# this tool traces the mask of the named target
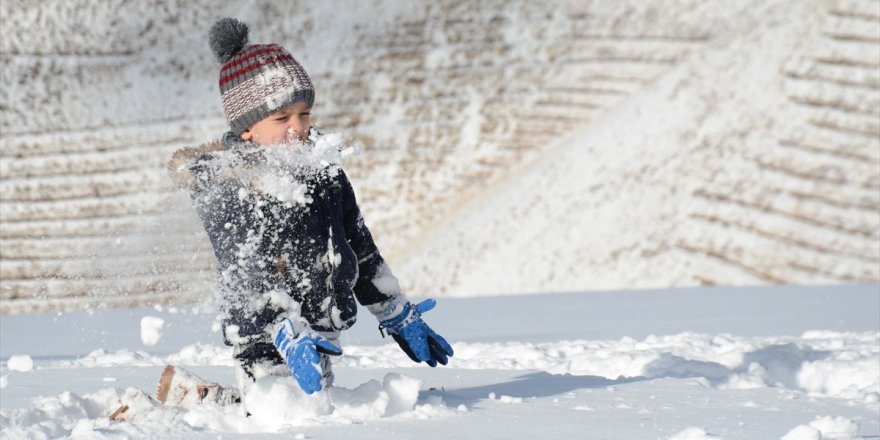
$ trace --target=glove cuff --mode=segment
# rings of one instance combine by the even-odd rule
[[[306,333],[309,329],[307,322],[301,319],[288,318],[278,323],[273,336],[273,343],[283,356],[287,348],[293,344],[298,339]]]
[[[404,306],[402,311],[396,316],[386,320],[380,321],[380,326],[379,324],[380,331],[385,330],[390,334],[395,334],[400,332],[403,328],[420,319],[421,312],[409,302],[407,301]]]
[[[378,321],[386,321],[398,316],[403,312],[405,307],[408,303],[408,301],[404,295],[398,295],[390,299],[374,304],[366,305],[366,308],[375,316]]]

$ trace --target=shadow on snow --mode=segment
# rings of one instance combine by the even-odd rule
[[[762,377],[767,385],[794,389],[798,389],[797,374],[804,362],[810,362],[823,359],[829,356],[830,352],[803,348],[793,343],[768,346],[745,354],[739,366],[731,369],[717,362],[692,360],[670,353],[664,353],[644,367],[642,375],[634,377],[620,377],[614,379],[598,376],[565,374],[556,375],[545,372],[533,372],[519,376],[510,381],[465,388],[453,388],[442,390],[431,390],[420,394],[420,403],[432,396],[441,396],[447,404],[454,406],[464,404],[470,407],[479,401],[487,399],[490,393],[518,398],[545,397],[555,396],[581,389],[594,389],[664,378],[705,378],[715,387],[725,383],[735,374],[748,374],[751,364],[758,364],[763,368]]]

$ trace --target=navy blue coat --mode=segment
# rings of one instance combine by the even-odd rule
[[[260,167],[260,149],[246,149],[227,136],[224,141],[177,152],[171,166],[189,189],[195,209],[201,219],[217,259],[225,343],[235,345],[264,341],[271,337],[272,328],[280,317],[286,317],[298,303],[300,315],[317,331],[333,332],[349,328],[356,320],[356,300],[366,306],[387,302],[400,295],[399,287],[387,288],[388,283],[379,283],[386,291],[382,292],[372,280],[390,275],[362,217],[351,184],[341,168],[329,168],[317,172],[314,168],[297,171],[298,181],[306,184],[307,203],[290,203],[261,192],[244,180],[223,175],[219,163],[233,157],[238,168]]]

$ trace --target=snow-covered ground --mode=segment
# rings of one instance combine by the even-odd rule
[[[448,439],[470,438],[627,439],[759,439],[880,438],[880,285],[851,286],[719,288],[556,294],[444,299],[425,318],[454,344],[456,354],[449,366],[432,369],[411,363],[391,340],[382,340],[369,314],[341,339],[345,353],[336,363],[337,388],[309,399],[298,398],[290,381],[263,382],[248,400],[253,417],[240,416],[239,407],[161,408],[137,398],[139,389],[151,394],[165,363],[185,366],[206,379],[232,384],[231,352],[212,330],[213,312],[191,307],[109,310],[75,313],[3,316],[0,322],[0,438],[72,437],[77,438],[193,438]],[[130,422],[110,422],[108,416],[123,401],[141,409]]]

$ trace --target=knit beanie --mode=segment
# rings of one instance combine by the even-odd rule
[[[225,115],[233,133],[239,135],[257,122],[277,111],[298,101],[305,101],[311,106],[314,102],[314,88],[306,72],[287,50],[276,44],[248,44],[248,26],[234,18],[223,18],[216,22],[210,30],[209,39],[210,46],[216,58],[222,65],[219,77],[219,85]]]

